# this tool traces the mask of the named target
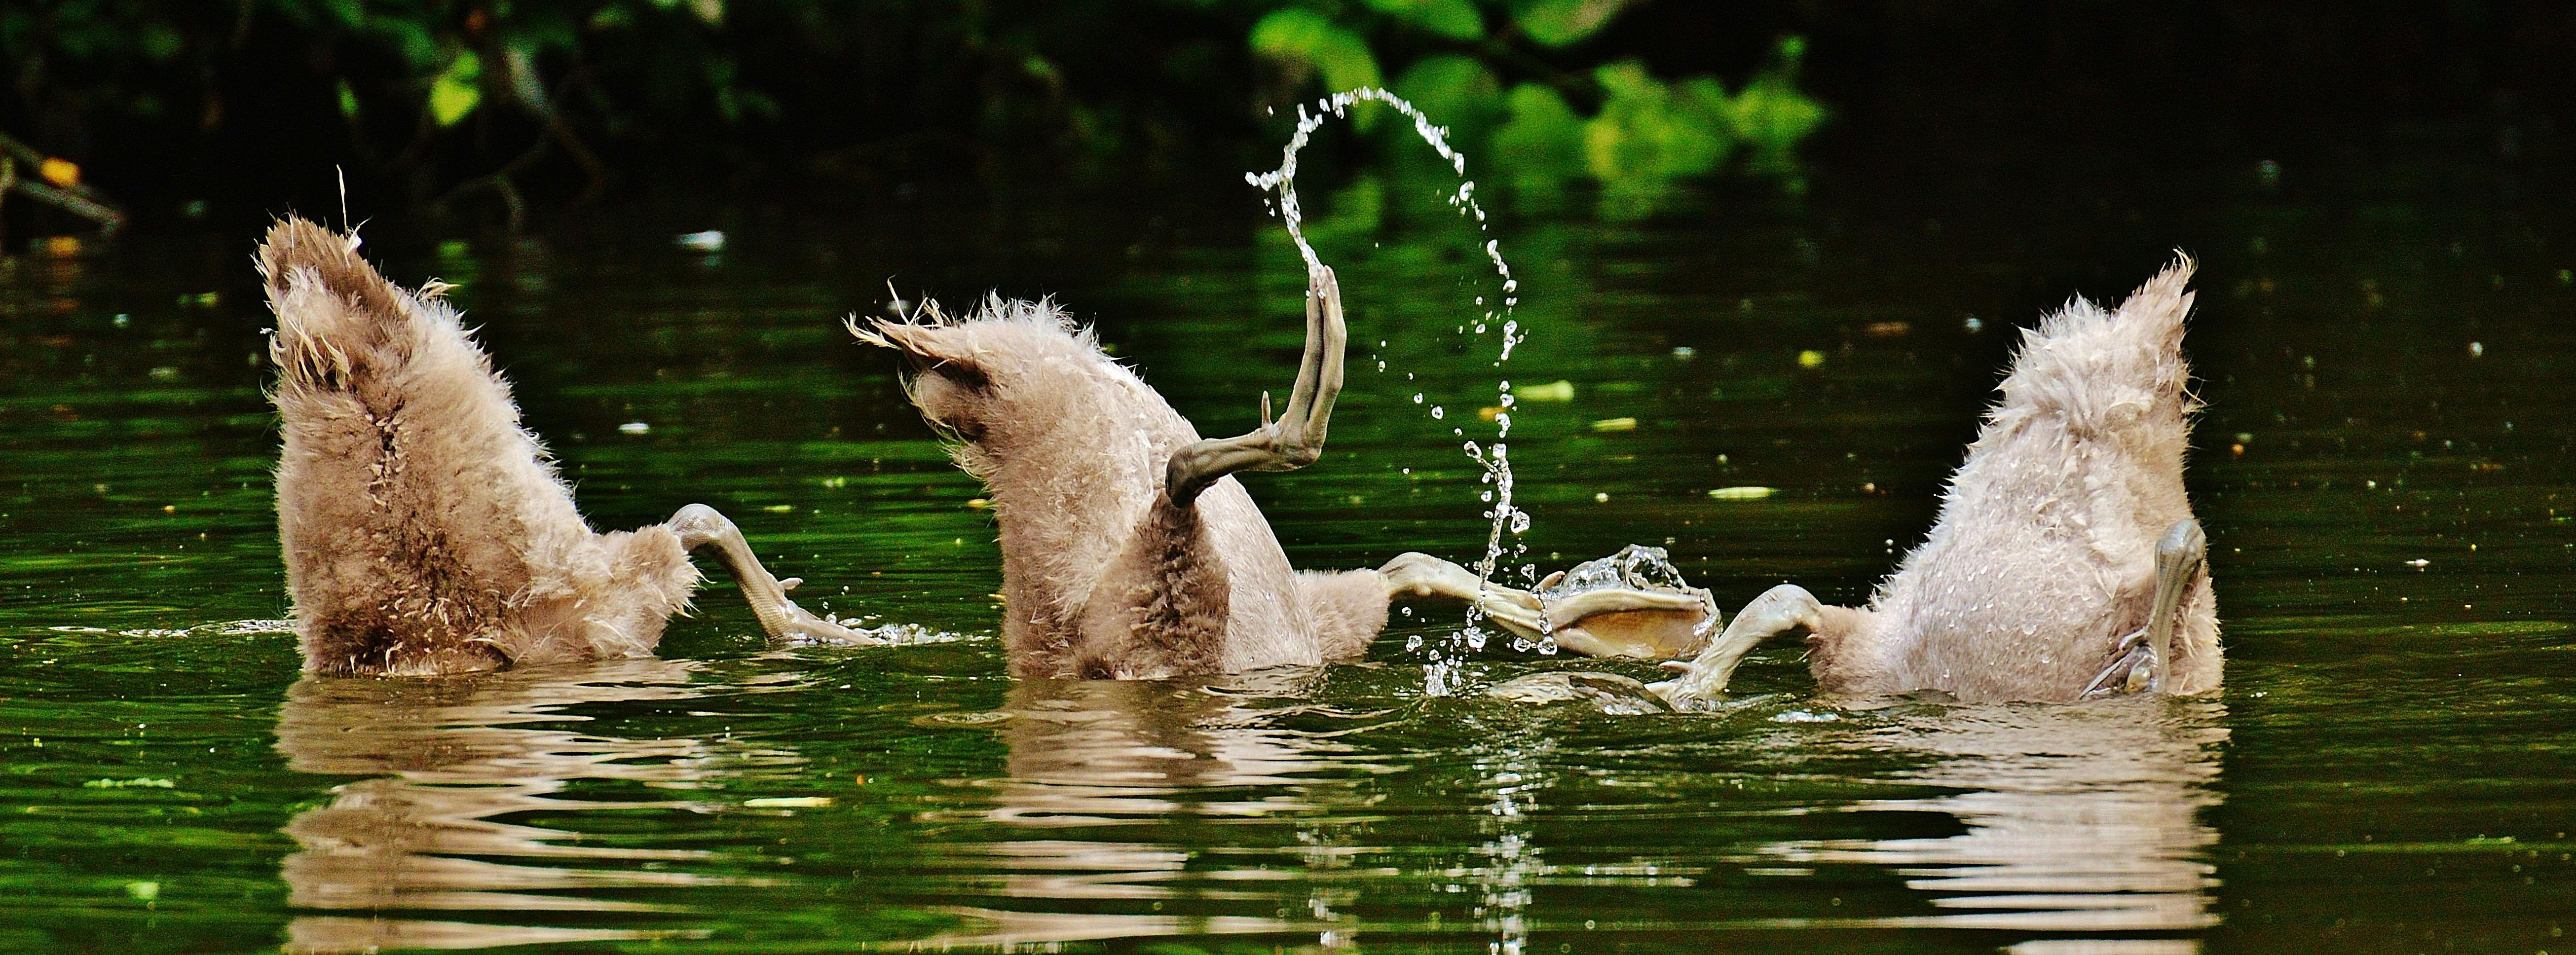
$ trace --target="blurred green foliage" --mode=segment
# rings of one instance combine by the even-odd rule
[[[1623,59],[1599,65],[1586,76],[1547,68],[1545,53],[1580,45],[1607,27],[1627,3],[1622,0],[1524,0],[1490,5],[1494,18],[1470,0],[1372,0],[1357,6],[1325,0],[1299,0],[1266,12],[1252,30],[1253,49],[1288,66],[1291,87],[1311,72],[1328,91],[1374,84],[1383,71],[1374,48],[1395,46],[1430,47],[1403,70],[1391,89],[1452,128],[1454,144],[1490,157],[1490,166],[1524,203],[1550,205],[1572,181],[1599,182],[1599,212],[1607,218],[1637,218],[1654,212],[1680,180],[1719,172],[1740,145],[1749,155],[1745,171],[1777,177],[1791,191],[1805,188],[1794,163],[1795,146],[1824,122],[1825,109],[1795,86],[1806,43],[1798,36],[1781,38],[1763,68],[1734,96],[1713,76],[1659,79],[1639,60]],[[1353,121],[1365,129],[1373,123],[1374,111],[1361,109]],[[1577,99],[1598,105],[1588,118],[1572,105]],[[1505,88],[1504,74],[1529,74]]]
[[[863,176],[907,151],[971,146],[1019,156],[1037,148],[1106,160],[1184,140],[1256,133],[1243,117],[1333,91],[1383,85],[1423,107],[1507,190],[1543,206],[1595,181],[1603,214],[1628,217],[1651,213],[1679,180],[1738,168],[1799,188],[1793,150],[1826,115],[1795,83],[1804,41],[1782,38],[1761,70],[1731,95],[1716,76],[1665,77],[1603,45],[1602,35],[1635,0],[686,0],[35,0],[0,7],[0,49],[16,76],[17,100],[0,107],[0,127],[146,183],[214,150],[207,142],[254,135],[296,164],[349,162],[353,173],[394,178],[421,201],[491,190],[517,215],[522,184],[577,173],[595,195],[617,171],[656,165],[751,165],[784,157],[813,170]],[[1371,105],[1354,122],[1382,136],[1410,136]]]

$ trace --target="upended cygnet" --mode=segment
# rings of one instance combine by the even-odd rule
[[[2182,479],[2191,410],[2188,367],[2180,352],[2193,264],[2180,259],[2110,312],[2078,299],[2027,332],[2002,392],[1946,492],[1936,527],[1862,609],[1822,605],[1803,588],[1783,584],[1757,597],[1691,662],[1666,663],[1683,674],[1652,689],[1675,705],[1689,706],[1720,693],[1746,652],[1766,637],[1794,630],[1807,631],[1808,661],[1820,690],[1837,696],[1939,690],[1965,701],[2061,701],[2133,691],[2197,695],[2220,685],[2222,658],[2204,534],[2193,516]]]
[[[1355,659],[1385,626],[1392,597],[1405,593],[1477,600],[1476,577],[1438,558],[1405,553],[1378,570],[1320,573],[1294,571],[1262,514],[1233,473],[1294,470],[1318,460],[1344,373],[1345,324],[1338,285],[1330,269],[1310,271],[1305,352],[1283,415],[1271,421],[1265,394],[1260,428],[1238,437],[1205,439],[1152,388],[1108,356],[1051,303],[986,299],[974,315],[955,321],[926,305],[910,320],[850,324],[858,339],[902,352],[912,367],[906,391],[930,423],[955,441],[956,462],[987,485],[999,525],[1006,613],[1003,632],[1013,674],[1020,676],[1128,679],[1196,675]]]
[[[701,578],[687,552],[711,544],[728,565],[767,633],[866,642],[874,638],[813,616],[784,595],[797,581],[779,581],[763,568],[731,521],[706,505],[690,504],[664,524],[601,534],[589,528],[535,437],[523,429],[507,388],[433,284],[417,294],[389,283],[357,254],[358,240],[295,217],[273,226],[257,256],[278,325],[269,347],[281,376],[272,397],[283,422],[284,448],[276,475],[280,536],[305,671],[342,674],[423,675],[489,670],[515,664],[647,656]]]

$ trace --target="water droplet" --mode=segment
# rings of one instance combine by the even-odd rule
[[[1350,106],[1362,101],[1378,102],[1411,119],[1415,133],[1454,170],[1462,182],[1447,201],[1474,217],[1481,232],[1487,230],[1488,216],[1475,199],[1476,182],[1466,178],[1466,157],[1447,142],[1447,132],[1411,104],[1382,88],[1365,87],[1316,98],[1311,112],[1305,102],[1295,104],[1296,128],[1281,154],[1281,166],[1267,173],[1245,173],[1246,182],[1265,191],[1311,273],[1323,266],[1302,232],[1302,212],[1294,188],[1299,152],[1328,118],[1347,118]],[[1486,469],[1500,501],[1493,511],[1486,558],[1476,567],[1480,579],[1488,579],[1503,552],[1502,537],[1507,527],[1515,534],[1527,528],[1528,516],[1511,507],[1512,478],[1499,443],[1491,460],[1484,459],[1470,440],[1465,449]],[[1502,283],[1504,332],[1495,363],[1498,367],[1523,339],[1518,323],[1508,317],[1516,302],[1517,282],[1500,251],[1498,240],[1488,237],[1482,249]],[[1434,647],[1425,665],[1424,693],[1433,696],[1446,695],[1455,685],[1453,655]],[[1479,612],[1470,607],[1466,642],[1481,647],[1485,638],[1475,627]],[[1496,413],[1497,437],[1507,434],[1511,423],[1507,415]],[[1484,334],[1497,316],[1489,311],[1475,331]],[[1433,418],[1445,418],[1445,408],[1433,406]],[[1480,309],[1486,305],[1485,296],[1478,295],[1475,304]],[[1452,435],[1464,438],[1464,428],[1453,428]],[[1418,392],[1413,399],[1418,405],[1427,401]],[[1457,333],[1466,334],[1465,324],[1458,325]],[[1406,380],[1416,380],[1415,373],[1407,371]],[[1501,406],[1512,406],[1507,394]],[[1374,359],[1384,372],[1384,359]]]

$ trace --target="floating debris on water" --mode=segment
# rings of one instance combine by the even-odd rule
[[[1796,361],[1799,367],[1810,369],[1818,367],[1825,363],[1827,356],[1823,351],[1809,349],[1800,351],[1796,357]]]
[[[913,725],[933,728],[950,727],[988,727],[1009,722],[1019,717],[1018,712],[1007,710],[934,713],[916,717],[910,721]]]
[[[698,232],[683,234],[675,237],[675,244],[681,247],[702,252],[720,252],[726,247],[727,235],[721,230],[706,230]]]
[[[1638,422],[1635,417],[1620,417],[1593,421],[1590,428],[1597,432],[1617,432],[1632,431],[1637,428]]]
[[[748,808],[814,808],[827,807],[833,804],[832,797],[764,797],[745,800],[743,805]]]
[[[2403,562],[2408,566],[2416,568],[2420,570],[2428,566],[2430,561],[2426,559],[2418,558]]]
[[[618,426],[618,432],[629,435],[644,435],[650,433],[651,427],[649,423],[639,421],[624,423]]]
[[[1836,714],[1818,714],[1800,710],[1784,712],[1771,717],[1771,721],[1777,723],[1822,723],[1839,722],[1840,716]]]
[[[290,634],[294,632],[294,621],[286,619],[253,619],[211,625],[210,633],[224,636],[270,634]]]
[[[1731,486],[1713,489],[1708,492],[1709,497],[1720,500],[1753,500],[1767,498],[1777,493],[1777,489],[1765,486]]]
[[[1575,396],[1575,387],[1570,380],[1560,380],[1552,383],[1526,386],[1516,389],[1513,393],[1520,401],[1539,402],[1560,402],[1571,401]]]
[[[2473,341],[2468,344],[2468,351],[2473,358],[2479,358],[2483,356],[2485,350],[2482,343],[2483,342]]]
[[[159,788],[166,789],[175,787],[175,781],[167,778],[104,779],[89,780],[83,783],[84,788],[105,789],[130,788]]]

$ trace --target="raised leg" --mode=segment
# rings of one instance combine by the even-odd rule
[[[739,588],[767,633],[773,637],[802,637],[854,643],[881,643],[875,636],[812,615],[786,596],[802,579],[777,579],[761,564],[734,523],[710,506],[695,503],[678,511],[666,526],[679,536],[685,549],[694,551],[712,544],[735,578]]]
[[[1402,596],[1443,597],[1477,605],[1492,621],[1526,639],[1539,640],[1545,631],[1543,605],[1535,594],[1480,580],[1475,573],[1450,561],[1417,552],[1409,552],[1392,559],[1379,570],[1386,579],[1390,599]]]
[[[1814,630],[1822,623],[1822,604],[1807,591],[1797,585],[1785,584],[1770,589],[1747,604],[1721,634],[1690,661],[1666,661],[1664,667],[1682,672],[1680,678],[1651,684],[1648,688],[1678,709],[1691,709],[1723,692],[1734,671],[1748,652],[1765,639],[1796,629]]]
[[[1306,300],[1307,338],[1300,370],[1283,415],[1272,422],[1267,392],[1262,398],[1261,427],[1239,437],[1201,440],[1174,452],[1167,464],[1166,493],[1175,506],[1190,506],[1205,488],[1224,476],[1241,471],[1286,471],[1309,465],[1320,457],[1332,408],[1344,380],[1345,324],[1336,277],[1329,267],[1320,267],[1310,273],[1310,289]]]

